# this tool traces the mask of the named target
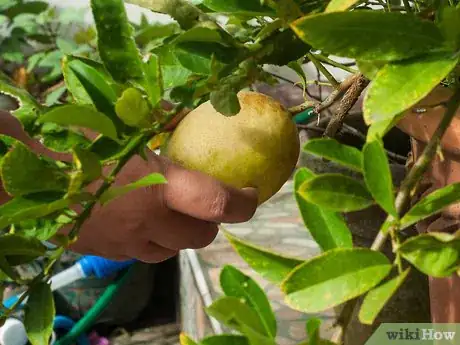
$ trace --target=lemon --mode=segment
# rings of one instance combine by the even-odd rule
[[[259,194],[259,205],[267,200],[277,192],[289,178],[295,167],[299,153],[299,143],[298,132],[290,114],[280,103],[266,95],[255,92],[242,91],[237,95],[241,106],[240,112],[236,116],[227,117],[217,112],[209,102],[204,103],[188,114],[180,123],[170,138],[165,154],[173,161],[189,169],[200,171],[236,188],[253,187],[257,189]]]

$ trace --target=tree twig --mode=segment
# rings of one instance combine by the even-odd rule
[[[460,88],[458,88],[448,102],[447,109],[435,132],[420,156],[402,183],[395,200],[395,204],[398,214],[402,214],[410,201],[411,193],[435,156],[440,145],[443,136],[447,130],[460,105]],[[333,338],[338,340],[342,339],[345,332],[350,322],[357,303],[357,299],[351,300],[346,303],[337,319],[336,325],[338,328]],[[393,216],[389,216],[382,226],[371,247],[372,250],[379,251],[382,249],[392,229],[395,220]]]
[[[307,101],[299,105],[288,108],[288,111],[293,115],[295,115],[302,112],[303,111],[318,104],[318,102],[316,101]]]
[[[341,127],[345,118],[349,111],[354,105],[362,93],[369,83],[369,80],[362,75],[363,74],[358,74],[355,78],[352,85],[349,88],[341,100],[339,107],[336,113],[332,118],[327,127],[324,135],[329,137],[333,137]]]
[[[354,82],[358,75],[352,75],[347,78],[341,83],[340,83],[338,88],[331,92],[325,100],[317,105],[315,108],[315,113],[319,114],[324,110],[328,108],[334,104],[340,97],[341,95],[349,89]]]

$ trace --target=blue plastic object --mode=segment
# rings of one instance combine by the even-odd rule
[[[74,327],[75,323],[72,319],[66,316],[60,315],[56,315],[53,324],[53,328],[56,332],[56,330],[60,330],[69,331]],[[89,340],[85,334],[81,334],[77,339],[77,345],[90,345],[90,341]]]
[[[20,296],[17,295],[13,296],[12,296],[2,303],[4,307],[9,309],[13,307],[13,306],[18,300]]]
[[[106,278],[119,271],[133,264],[136,261],[134,260],[125,261],[121,262],[109,260],[101,257],[95,256],[84,256],[78,261],[86,277],[93,276],[100,278]]]
[[[86,278],[87,277],[94,276],[98,278],[106,278],[119,271],[133,264],[137,260],[131,260],[120,262],[111,260],[96,256],[92,256],[88,255],[83,257],[79,259],[75,265],[79,265],[81,268]],[[3,302],[4,307],[11,308],[16,302],[19,299],[20,295],[15,295]],[[22,303],[21,307],[24,305]]]

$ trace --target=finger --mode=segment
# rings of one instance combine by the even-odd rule
[[[145,241],[136,244],[135,248],[133,248],[133,258],[146,263],[158,263],[164,261],[177,255],[178,251],[173,250],[169,249],[150,241]]]
[[[166,205],[171,209],[188,215],[192,217],[208,221],[222,223],[234,223],[247,221],[253,216],[257,207],[257,191],[253,188],[237,189],[226,185],[207,175],[200,172],[185,169],[174,164],[169,164],[165,173],[168,183],[165,187],[164,196]]]
[[[157,217],[152,225],[147,227],[144,233],[145,238],[156,243],[161,246],[173,250],[179,250],[189,248],[196,249],[205,247],[211,243],[215,238],[218,232],[218,226],[214,223],[201,220],[170,210],[166,210],[164,215],[161,218]]]
[[[78,241],[68,247],[68,249],[76,253],[83,255],[92,255],[102,257],[110,260],[117,261],[127,261],[132,259],[132,257],[125,254],[117,253],[113,253],[112,251],[98,250],[93,249],[95,248],[89,247],[87,246]]]

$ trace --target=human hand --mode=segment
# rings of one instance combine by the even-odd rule
[[[91,216],[83,225],[77,242],[69,248],[77,252],[101,256],[117,260],[125,260],[133,258],[146,262],[159,262],[176,255],[180,249],[205,247],[212,242],[218,231],[218,223],[231,223],[248,221],[253,215],[257,206],[257,194],[254,188],[236,189],[225,185],[206,175],[199,172],[187,170],[171,162],[167,159],[149,152],[147,162],[137,156],[132,158],[119,174],[114,185],[122,185],[130,183],[153,172],[163,173],[169,183],[163,185],[157,185],[133,191],[103,206],[96,206]]]
[[[116,177],[115,185],[127,184],[154,172],[162,173],[169,183],[135,190],[103,206],[97,204],[92,214],[82,226],[77,241],[70,246],[71,250],[84,254],[91,254],[117,260],[124,260],[133,258],[146,262],[160,262],[177,254],[180,249],[189,248],[199,248],[210,244],[217,234],[217,224],[222,222],[229,223],[246,221],[251,218],[257,208],[257,192],[251,188],[239,190],[226,186],[212,178],[201,173],[184,169],[166,159],[148,151],[146,162],[138,156],[133,157]],[[10,135],[20,140],[37,153],[49,156],[54,159],[67,160],[71,157],[50,151],[26,135],[16,118],[0,110],[0,134]],[[0,205],[10,198],[0,190]],[[101,183],[96,182],[88,188],[94,192]],[[68,227],[61,232],[69,232]]]

